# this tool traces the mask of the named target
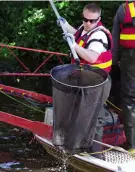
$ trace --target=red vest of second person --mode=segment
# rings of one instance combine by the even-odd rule
[[[135,48],[135,2],[130,2],[130,4],[127,0],[124,8],[124,5],[123,7],[125,10],[124,22],[120,25],[121,30],[120,37],[120,45],[124,46],[122,47],[131,48]]]
[[[110,72],[112,63],[112,55],[111,51],[112,45],[112,37],[110,33],[108,33],[108,32],[104,27],[100,28],[101,25],[102,27],[102,23],[100,21],[97,27],[97,28],[90,32],[90,35],[89,32],[85,34],[82,37],[81,35],[83,30],[83,26],[80,27],[75,34],[75,39],[78,44],[82,47],[87,48],[91,42],[96,41],[98,41],[104,44],[104,43],[100,41],[102,40],[97,40],[99,39],[89,41],[90,38],[92,34],[96,32],[97,31],[101,30],[102,31],[107,35],[108,41],[108,45],[106,45],[107,47],[106,46],[107,51],[102,53],[101,54],[96,61],[97,62],[91,63],[90,63],[87,61],[86,61],[80,57],[80,64],[88,64],[92,66],[98,67],[104,70],[108,73]],[[72,57],[72,63],[75,63],[74,59]]]

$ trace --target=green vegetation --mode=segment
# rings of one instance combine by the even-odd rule
[[[0,12],[0,23],[1,21],[0,30],[0,37],[1,43],[26,47],[55,51],[67,53],[69,48],[65,42],[62,37],[62,29],[57,26],[56,21],[56,17],[48,1],[1,1],[0,4],[1,9]],[[69,23],[76,27],[78,27],[81,23],[81,15],[83,7],[89,2],[87,1],[59,1],[55,3],[58,10],[61,16],[65,17]],[[111,30],[115,13],[121,3],[122,2],[110,1],[111,2],[105,1],[95,1],[100,5],[102,9],[102,20],[105,25]],[[5,50],[2,51],[2,56],[7,57],[9,53]],[[40,56],[39,52],[38,55],[35,54],[34,56]]]

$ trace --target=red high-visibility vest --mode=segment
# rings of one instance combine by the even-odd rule
[[[121,31],[120,34],[120,45],[121,45],[127,48],[135,48],[135,25],[133,24],[133,20],[135,20],[135,2],[130,2],[129,4],[128,0],[125,5],[125,12],[124,21],[120,26]],[[135,21],[134,22],[135,24]]]
[[[81,46],[85,48],[87,48],[91,42],[96,41],[98,41],[102,43],[107,50],[106,52],[101,53],[101,54],[96,61],[97,62],[91,63],[87,61],[86,61],[80,57],[80,64],[89,64],[89,65],[98,67],[105,70],[105,71],[109,73],[111,69],[112,61],[112,55],[111,51],[112,45],[112,38],[111,34],[106,31],[106,29],[105,29],[98,27],[102,25],[100,21],[98,25],[96,30],[95,28],[94,31],[89,34],[90,33],[87,33],[82,36],[81,35],[81,34],[83,30],[83,26],[79,28],[75,34],[75,39],[77,43]],[[108,41],[108,45],[106,45],[101,41],[103,40],[96,39],[88,41],[94,32],[101,30],[107,35]],[[75,62],[73,58],[72,59],[72,63],[74,63]]]

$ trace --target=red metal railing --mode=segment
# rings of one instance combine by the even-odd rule
[[[66,57],[69,55],[67,54],[55,52],[52,52],[43,50],[30,48],[26,48],[18,46],[11,46],[3,44],[0,44],[0,51],[4,48],[6,48],[16,59],[25,70],[26,70],[25,73],[14,73],[4,72],[0,72],[0,76],[50,76],[50,74],[46,73],[38,73],[39,69],[48,62],[49,59],[55,55],[59,61],[59,62],[63,64],[64,63],[61,58],[62,56]],[[45,59],[43,61],[32,73],[31,71],[17,56],[13,51],[13,49],[17,49],[25,51],[39,52],[40,53],[48,54],[48,57]],[[52,103],[52,97],[45,95],[26,90],[13,87],[4,85],[5,84],[0,84],[0,89],[1,91],[10,93],[16,96],[22,97],[27,96],[31,98],[35,99],[41,102],[45,102]]]
[[[51,139],[52,137],[53,128],[50,126],[42,122],[29,120],[24,118],[20,117],[4,112],[1,112],[0,110],[0,121],[6,123],[19,127],[26,129],[30,131],[35,134],[37,134],[42,137],[44,137],[48,139]]]
[[[4,85],[2,84],[0,84],[0,91],[10,93],[14,95],[15,96],[22,97],[22,98],[26,96],[32,98],[41,102],[45,102],[52,103],[52,97],[50,96],[45,95],[30,91],[28,91],[26,90],[13,87]]]
[[[0,76],[50,76],[50,75],[46,73],[42,74],[44,73],[38,73],[39,69],[47,63],[51,57],[53,57],[54,54],[62,65],[64,63],[62,59],[60,58],[64,56],[64,57],[68,57],[68,54],[61,53],[48,51],[44,50],[30,48],[26,48],[18,46],[11,46],[3,44],[0,44],[0,50],[1,52],[3,48],[6,48],[13,56],[26,71],[25,73],[14,73],[4,72],[0,72]],[[25,65],[13,51],[13,49],[17,49],[25,51],[39,52],[40,53],[48,54],[48,57],[45,59],[43,61],[33,72],[28,68],[29,67]]]

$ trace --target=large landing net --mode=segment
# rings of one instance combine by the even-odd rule
[[[61,146],[71,151],[76,152],[81,152],[87,149],[91,146],[95,133],[96,124],[101,107],[107,99],[110,88],[108,77],[107,73],[101,69],[88,66],[88,65],[81,67],[74,64],[68,64],[64,65],[60,65],[52,69],[51,74],[53,86],[53,96],[54,118],[53,130],[54,128],[53,136],[53,144],[56,146]]]

